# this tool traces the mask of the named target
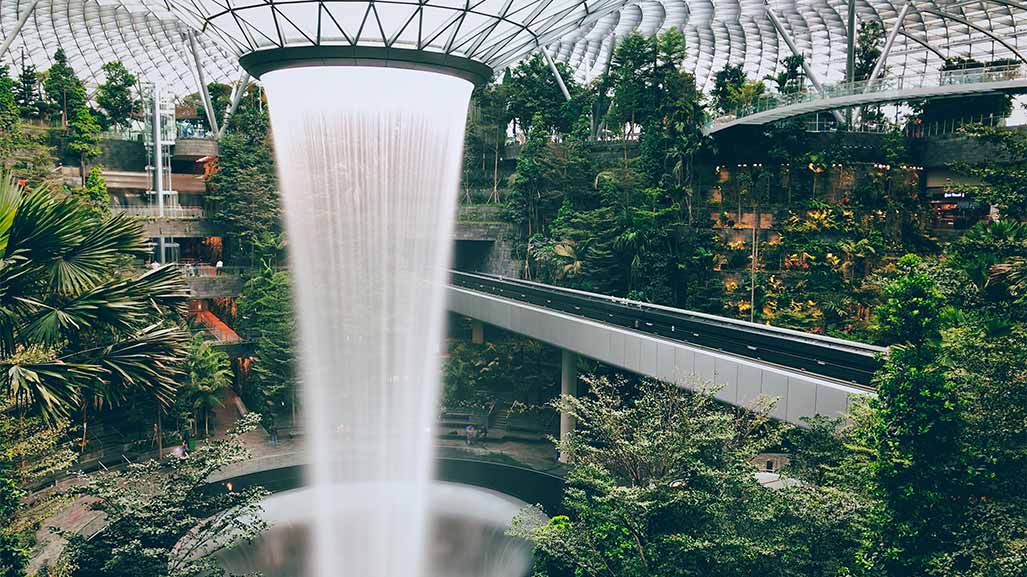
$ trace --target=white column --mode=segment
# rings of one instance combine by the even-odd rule
[[[213,108],[206,82],[202,64],[200,60],[195,35],[190,31],[187,36],[195,67],[197,80],[199,85],[199,94],[202,99],[211,132],[217,137],[220,133],[218,121]]]
[[[484,324],[482,321],[474,319],[476,320],[472,320],[471,329],[472,327],[472,343],[477,344],[482,344],[485,342],[484,335]]]
[[[160,85],[155,83],[152,92],[153,104],[153,138],[154,190],[158,205],[158,217],[164,217],[164,211],[163,173],[161,100]],[[161,235],[158,239],[158,262],[166,264],[166,255],[165,238]]]
[[[903,22],[911,6],[911,2],[907,1],[902,7],[888,36],[882,51],[875,64],[866,82],[864,93],[868,92],[882,72],[895,40],[897,36],[901,31]]]
[[[577,368],[578,354],[567,350],[561,350],[561,396],[577,396]],[[564,452],[563,445],[570,441],[576,424],[575,418],[566,412],[561,412],[560,419],[560,435],[561,447],[559,461],[565,463],[569,462],[571,456]]]
[[[821,83],[802,53],[798,49],[791,37],[786,30],[776,14],[768,5],[765,10],[773,26],[794,56],[803,57],[802,66],[804,72],[816,91],[826,98],[825,92]],[[845,117],[837,110],[831,110],[832,113],[839,124],[845,124]]]
[[[546,50],[542,47],[541,51],[551,70],[564,97],[567,101],[571,101],[571,96],[555,63]]]

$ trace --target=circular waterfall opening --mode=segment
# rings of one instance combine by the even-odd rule
[[[311,488],[302,488],[273,495],[263,501],[261,517],[269,526],[268,530],[252,542],[244,542],[218,553],[219,563],[227,574],[260,574],[264,577],[301,577],[311,574],[309,550],[312,529],[318,518],[328,515],[335,519],[333,525],[349,527],[348,531],[332,536],[339,543],[360,539],[362,527],[375,524],[382,514],[382,505],[389,502],[390,509],[417,501],[414,489],[392,484],[352,484],[332,486],[330,502],[320,502],[321,491]],[[436,482],[430,485],[427,498],[430,526],[422,575],[429,577],[520,577],[526,574],[531,564],[531,543],[507,534],[514,516],[526,506],[524,502],[504,494],[477,487],[453,483]],[[397,540],[392,544],[395,552],[400,553],[408,547],[397,531]],[[350,574],[344,566],[335,570],[336,575],[344,576]],[[319,515],[315,516],[313,507],[319,509]]]

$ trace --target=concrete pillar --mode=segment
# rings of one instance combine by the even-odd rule
[[[562,350],[561,367],[561,395],[577,396],[577,365],[578,357],[576,353],[566,350]],[[575,419],[572,415],[562,412],[560,416],[560,433],[561,449],[559,457],[559,461],[565,463],[569,461],[570,455],[565,454],[562,447],[565,442],[569,441],[575,427]]]
[[[477,344],[482,344],[485,342],[484,335],[484,323],[479,320],[472,320],[471,326],[472,328],[472,343]]]

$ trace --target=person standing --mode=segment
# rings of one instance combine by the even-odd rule
[[[222,274],[224,264],[222,260],[218,259],[215,265],[216,272],[216,276],[221,276]]]

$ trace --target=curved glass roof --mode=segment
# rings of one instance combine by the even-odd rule
[[[238,75],[237,56],[264,48],[321,44],[407,47],[467,57],[497,68],[513,63],[540,45],[571,66],[579,80],[592,80],[606,69],[615,44],[633,31],[649,34],[679,27],[687,37],[688,55],[682,66],[695,74],[700,87],[712,84],[713,75],[727,63],[742,65],[751,79],[773,73],[780,60],[790,54],[764,10],[769,5],[822,81],[841,81],[845,73],[848,0],[455,0],[40,0],[4,58],[20,63],[21,55],[41,69],[49,68],[53,51],[62,46],[79,75],[91,86],[103,80],[102,65],[118,58],[145,80],[159,81],[176,96],[196,92],[197,84],[187,33],[196,29],[199,57],[208,81],[231,81]],[[915,0],[887,61],[890,76],[933,73],[946,57],[968,57],[983,61],[1023,57],[1027,52],[1027,0]],[[894,27],[904,0],[855,0],[859,20],[882,20],[886,33]],[[0,0],[0,33],[6,39],[34,0]]]
[[[591,26],[568,35],[551,46],[557,58],[571,65],[580,81],[595,78],[607,68],[614,44],[634,30],[649,36],[672,27],[683,30],[688,51],[684,69],[694,72],[699,86],[712,85],[713,77],[725,64],[742,65],[749,78],[760,78],[775,71],[778,61],[791,54],[765,13],[767,5],[775,12],[822,82],[844,81],[846,66],[848,0],[642,0],[628,3],[621,11],[605,16]],[[1027,53],[1027,0],[917,0],[912,3],[886,63],[889,75],[898,76],[934,73],[948,57],[967,57],[982,61],[1011,58],[1023,60],[1021,56]],[[893,29],[905,0],[856,0],[858,21],[881,20],[886,34]]]
[[[70,64],[89,87],[94,87],[106,78],[101,68],[107,62],[121,60],[129,70],[143,81],[159,82],[171,93],[179,96],[197,92],[192,53],[184,36],[190,28],[161,2],[138,0],[33,0],[0,0],[0,35],[5,39],[15,31],[20,16],[34,5],[34,9],[19,34],[13,40],[3,61],[19,66],[23,57],[40,70],[49,69],[55,50],[63,48]],[[212,39],[201,34],[197,36],[199,57],[208,82],[234,80],[238,75],[238,65],[229,51]]]

